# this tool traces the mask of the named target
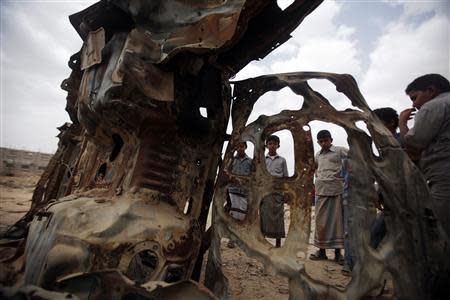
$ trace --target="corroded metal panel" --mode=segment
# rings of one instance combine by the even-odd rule
[[[100,63],[102,58],[102,51],[105,45],[105,32],[103,28],[100,28],[96,30],[89,33],[84,45],[81,51],[81,70],[84,70],[92,66]]]

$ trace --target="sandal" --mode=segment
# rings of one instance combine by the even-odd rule
[[[344,265],[344,266],[341,271],[341,274],[347,277],[348,277],[352,276],[352,272],[349,266],[348,265]]]
[[[309,259],[315,261],[322,260],[326,260],[329,258],[324,253],[319,250],[314,253],[310,254],[309,258],[311,258]]]
[[[343,266],[344,264],[344,259],[342,255],[338,255],[340,256],[335,256],[334,261],[338,263],[338,264]]]

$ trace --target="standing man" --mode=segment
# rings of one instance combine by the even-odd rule
[[[385,222],[384,217],[385,217],[384,210],[385,209],[384,205],[383,196],[379,190],[377,183],[375,190],[376,190],[378,195],[378,200],[375,204],[375,207],[380,211],[371,227],[371,231],[370,246],[375,249],[377,248],[383,239],[386,235],[387,231]],[[400,137],[400,133],[397,131],[399,123],[399,117],[396,111],[392,108],[388,107],[372,110],[382,122],[386,128],[390,131],[399,144],[401,143]]]
[[[248,188],[244,186],[230,186],[228,190],[229,194],[230,204],[229,213],[235,220],[241,221],[245,219],[248,209]],[[247,148],[246,142],[240,142],[236,147],[236,154],[233,159],[232,170],[231,169],[232,174],[241,176],[245,176],[250,175],[251,171],[252,164],[252,160],[245,152]],[[235,247],[234,241],[230,240],[227,245],[230,249]]]
[[[400,143],[400,134],[401,133],[397,132],[399,125],[399,118],[398,114],[396,110],[390,107],[382,107],[384,108],[380,108],[373,110],[373,111],[382,122],[386,128],[390,131],[396,140]]]
[[[434,211],[443,227],[448,237],[450,238],[450,219],[448,216],[450,209],[450,149],[450,84],[448,80],[439,74],[428,74],[417,78],[408,85],[405,91],[412,101],[412,107],[401,112],[399,119],[400,134],[403,145],[407,148],[411,148],[422,151],[420,163],[420,167],[428,183],[432,198]],[[412,117],[417,109],[418,111],[415,117],[415,123],[413,128],[409,129],[406,122]]]
[[[310,260],[323,260],[328,259],[326,255],[325,249],[335,249],[335,261],[339,262],[342,258],[340,251],[344,246],[343,212],[342,207],[343,180],[341,173],[342,161],[347,157],[348,151],[346,148],[333,146],[331,134],[328,130],[322,130],[317,135],[317,139],[321,149],[315,156],[316,170],[316,178],[315,183],[316,193],[315,216],[315,232],[314,245],[320,249],[317,252],[310,255]]]
[[[274,193],[263,198],[261,202],[260,214],[261,216],[261,230],[264,236],[276,239],[276,246],[278,249],[281,245],[281,238],[285,238],[284,217],[284,196],[279,193]],[[288,173],[286,161],[285,159],[277,154],[277,150],[280,146],[280,140],[278,136],[274,135],[270,135],[266,141],[266,146],[268,150],[268,153],[265,158],[266,166],[268,171],[272,176],[279,177],[288,177]]]
[[[231,186],[229,189],[229,193],[231,205],[230,210],[230,214],[234,219],[242,221],[245,217],[247,212],[247,204],[248,191],[247,187],[243,186]],[[233,159],[232,174],[241,176],[245,176],[250,175],[251,171],[252,159],[246,155],[245,151],[247,148],[246,142],[242,142],[237,145],[236,150],[236,154]]]

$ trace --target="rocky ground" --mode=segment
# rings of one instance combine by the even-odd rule
[[[238,248],[231,249],[227,247],[227,243],[223,240],[222,245],[222,256],[224,272],[229,280],[230,290],[230,299],[242,300],[257,299],[275,299],[280,300],[289,298],[288,291],[288,282],[286,278],[270,275],[265,272],[262,264],[255,259],[247,257],[245,253]],[[308,259],[306,266],[307,273],[313,278],[323,282],[344,289],[350,280],[350,277],[346,277],[341,275],[340,271],[342,267],[332,260],[324,261],[309,261]],[[328,257],[334,257],[331,250]],[[310,252],[314,251],[312,246]]]
[[[236,300],[269,299],[275,299],[280,300],[289,298],[288,293],[288,284],[285,278],[270,275],[265,272],[262,264],[258,261],[252,258],[247,257],[246,254],[237,247],[233,248],[228,248],[225,238],[222,242],[222,257],[224,273],[229,280],[230,292],[230,299]],[[3,232],[7,227],[15,222],[26,213],[31,203],[31,198],[34,187],[41,174],[35,172],[23,170],[19,170],[7,175],[0,175],[0,232]],[[347,285],[351,278],[343,276],[341,272],[342,267],[332,260],[322,261],[312,261],[308,260],[306,264],[306,271],[313,278],[321,282],[343,289]],[[392,292],[392,284],[388,284],[387,289],[379,299],[390,299]],[[327,254],[330,259],[334,257],[333,251],[329,251]],[[312,244],[309,248],[309,254],[316,250]],[[287,218],[290,216],[286,213]]]
[[[232,248],[227,247],[227,240],[223,239],[221,245],[223,267],[225,276],[229,279],[230,291],[230,299],[242,300],[257,299],[288,299],[288,282],[286,278],[267,274],[264,269],[263,264],[255,259],[249,257],[242,251],[238,247]],[[334,250],[327,250],[327,255],[330,259],[326,261],[315,261],[307,260],[305,268],[308,274],[313,278],[323,283],[332,285],[343,290],[352,278],[341,275],[342,266],[333,261],[334,255]],[[287,233],[289,222],[289,213],[288,206],[285,204],[285,225]],[[308,255],[318,250],[311,244],[308,250]],[[275,244],[275,239],[268,239],[274,246]],[[312,237],[310,242],[312,243]]]

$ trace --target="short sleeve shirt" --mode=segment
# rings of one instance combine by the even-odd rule
[[[252,159],[246,155],[244,158],[240,158],[236,156],[233,159],[232,170],[232,174],[241,176],[250,175],[251,171]],[[229,188],[229,192],[232,193],[246,195],[248,194],[248,190],[246,187],[240,186],[232,186],[230,187]]]
[[[416,114],[415,119],[414,127],[410,129],[403,139],[404,144],[423,151],[420,163],[423,173],[428,180],[432,180],[436,176],[449,176],[450,164],[450,93],[441,93],[441,94],[424,104]]]
[[[323,196],[331,196],[338,195],[343,193],[343,179],[341,174],[341,170],[343,161],[348,155],[348,149],[341,147],[335,146],[331,146],[329,151],[324,152],[320,151],[316,153],[315,158],[317,165],[315,185],[316,189],[316,195]]]
[[[265,158],[266,166],[268,171],[272,176],[279,177],[288,177],[288,173],[286,161],[282,156],[277,155],[273,158],[268,155],[267,154]]]
[[[250,175],[251,171],[251,166],[252,162],[251,158],[246,155],[245,156],[244,158],[240,158],[236,156],[235,156],[233,160],[232,171],[233,174],[242,176],[245,175]]]

